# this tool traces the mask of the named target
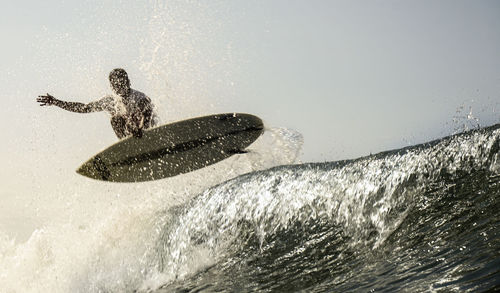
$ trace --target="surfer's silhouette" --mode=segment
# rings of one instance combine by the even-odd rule
[[[68,102],[57,99],[49,94],[39,96],[36,101],[40,103],[40,106],[49,106],[54,105],[66,110],[78,113],[85,113],[105,111],[111,115],[111,125],[117,137],[121,139],[132,135],[136,137],[141,137],[144,129],[147,129],[156,126],[158,122],[157,116],[154,110],[154,106],[149,98],[145,94],[130,87],[130,82],[128,75],[124,69],[118,68],[111,71],[109,75],[109,79],[114,95],[108,95],[96,101],[85,104],[77,102]]]

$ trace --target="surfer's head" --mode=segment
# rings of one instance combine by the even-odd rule
[[[111,86],[112,89],[117,95],[124,96],[128,95],[130,91],[130,81],[128,77],[128,75],[124,69],[118,68],[112,70],[109,75],[109,79]]]

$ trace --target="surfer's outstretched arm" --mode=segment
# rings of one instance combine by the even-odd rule
[[[76,102],[68,102],[57,99],[51,95],[47,93],[46,95],[41,95],[37,98],[37,102],[39,102],[41,106],[49,106],[54,105],[59,107],[65,110],[78,113],[86,113],[104,111],[104,103],[102,99],[94,102],[87,103],[87,104]]]

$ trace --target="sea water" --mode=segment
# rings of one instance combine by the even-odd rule
[[[83,212],[84,217],[75,216],[64,222],[48,224],[34,231],[25,243],[17,243],[3,235],[0,244],[0,282],[5,292],[136,292],[288,291],[303,290],[311,292],[344,291],[482,291],[500,286],[500,217],[499,213],[500,181],[500,124],[491,127],[462,133],[423,144],[346,161],[301,164],[287,164],[294,161],[302,139],[297,133],[281,129],[270,130],[248,155],[234,157],[208,171],[212,173],[221,168],[224,174],[205,185],[191,186],[190,181],[203,182],[208,173],[193,174],[188,178],[162,181],[162,186],[144,190],[133,188],[137,201],[100,206],[97,213]],[[279,152],[265,153],[270,144],[280,144]],[[77,214],[77,207],[69,205],[70,209]]]

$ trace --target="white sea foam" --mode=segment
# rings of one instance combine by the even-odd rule
[[[245,173],[283,164],[293,163],[294,156],[289,156],[300,151],[301,141],[290,140],[298,135],[290,135],[291,132],[281,128],[279,132],[270,131],[262,136],[250,149],[250,154],[236,155],[222,162],[188,174],[155,182],[135,184],[108,184],[77,177],[81,180],[76,186],[70,181],[67,185],[58,186],[57,191],[34,202],[45,219],[25,242],[16,241],[7,235],[1,233],[0,242],[0,281],[2,288],[8,292],[90,292],[109,291],[116,292],[140,288],[147,290],[183,275],[190,274],[212,263],[211,256],[200,249],[192,252],[196,260],[187,264],[173,275],[158,270],[158,245],[162,231],[172,220],[174,208],[207,188],[223,181]],[[281,141],[278,145],[273,143],[277,140]]]

